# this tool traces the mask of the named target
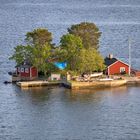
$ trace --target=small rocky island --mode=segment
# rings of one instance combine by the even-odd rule
[[[27,32],[25,40],[27,45],[19,45],[14,48],[13,54],[10,58],[10,60],[14,60],[16,63],[16,70],[12,74],[12,82],[18,82],[17,85],[21,86],[45,86],[51,85],[62,84],[73,89],[80,88],[99,88],[119,86],[126,84],[128,80],[124,77],[129,77],[131,76],[136,77],[140,77],[140,72],[132,69],[130,65],[116,58],[111,54],[105,58],[100,54],[99,50],[100,44],[99,46],[99,41],[101,34],[98,27],[93,23],[85,22],[81,22],[83,23],[73,25],[68,29],[67,33],[63,35],[60,39],[60,43],[57,45],[54,44],[53,41],[52,33],[47,30],[48,29],[42,28],[36,29],[31,32]],[[132,81],[136,81],[134,77]]]

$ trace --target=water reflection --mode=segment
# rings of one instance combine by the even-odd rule
[[[4,139],[6,137],[14,139],[21,139],[23,138],[28,140],[30,135],[30,139],[42,139],[48,138],[48,140],[57,139],[65,140],[66,139],[72,140],[73,139],[78,139],[82,140],[89,139],[104,139],[105,136],[107,140],[108,139],[114,139],[114,137],[117,139],[126,139],[130,137],[134,138],[139,138],[140,122],[139,116],[140,112],[139,105],[140,107],[140,96],[139,91],[140,87],[128,87],[124,86],[115,88],[104,89],[100,90],[72,90],[66,89],[62,87],[53,87],[49,88],[45,87],[40,87],[24,89],[20,89],[18,86],[11,85],[1,87],[5,89],[5,93],[0,93],[1,96],[0,101],[0,129],[0,133],[4,136],[0,138]],[[8,131],[9,136],[6,135]],[[7,93],[6,91],[5,87],[7,88]]]
[[[32,88],[23,88],[20,90],[24,93],[22,94],[25,94],[30,97],[30,99],[34,102],[43,102],[49,100],[49,94],[47,93],[49,93],[51,88],[46,88],[38,87],[34,87]]]
[[[122,96],[127,96],[128,91],[128,87],[126,86],[123,86],[115,88],[95,89],[94,90],[92,89],[76,90],[72,90],[66,89],[62,87],[38,87],[24,88],[20,89],[19,87],[15,87],[15,90],[17,94],[17,96],[23,96],[27,98],[33,103],[46,102],[54,100],[60,101],[64,101],[68,103],[69,102],[79,102],[84,103],[95,102],[99,102],[103,100],[105,98],[119,98]]]
[[[97,102],[101,100],[106,97],[110,97],[108,96],[113,97],[122,96],[126,94],[127,94],[127,90],[128,90],[127,86],[123,86],[114,88],[96,89],[96,90],[91,89],[77,90],[72,90],[67,92],[70,92],[69,99],[69,100],[74,101],[89,102],[95,101]]]

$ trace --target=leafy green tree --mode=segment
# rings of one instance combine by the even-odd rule
[[[18,65],[22,64],[25,60],[30,60],[30,63],[32,63],[33,54],[33,50],[34,48],[33,47],[29,45],[26,46],[20,45],[19,45],[14,48],[14,52],[13,55],[8,59],[13,60],[15,60],[17,64]]]
[[[39,71],[42,71],[46,75],[47,72],[51,72],[57,70],[53,65],[53,61],[67,61],[67,70],[69,70],[73,72],[80,73],[86,72],[90,73],[94,71],[100,71],[104,69],[104,63],[103,59],[97,50],[99,46],[99,38],[101,34],[95,24],[83,22],[84,23],[76,24],[78,25],[73,25],[68,29],[69,33],[65,35],[62,36],[60,40],[60,46],[54,49],[52,43],[51,45],[52,39],[52,34],[46,29],[35,29],[34,31],[26,33],[26,37],[27,45],[23,46],[24,45],[18,45],[18,46],[14,48],[14,54],[9,58],[15,60],[18,65],[22,64],[25,60],[28,60],[33,66],[37,67]]]
[[[32,63],[36,68],[37,66],[38,70],[44,72],[45,76],[47,71],[48,72],[52,67],[52,64],[46,61],[51,58],[51,48],[50,44],[47,43],[43,45],[43,47],[38,46],[40,45],[35,45],[34,49],[33,50],[33,56]]]
[[[46,60],[51,58],[51,48],[50,44],[47,43],[42,46],[44,47],[41,47],[38,45],[33,46],[35,47],[31,46],[27,45],[27,46],[20,45],[14,48],[14,54],[8,59],[15,60],[17,64],[17,65],[21,65],[23,62],[27,61],[34,66],[38,68],[38,71],[40,71],[44,72],[45,75],[47,71],[54,70],[55,68],[52,63],[46,62],[48,61]]]
[[[82,41],[84,48],[93,48],[98,49],[99,47],[99,39],[101,35],[101,32],[100,32],[98,27],[93,23],[86,22],[82,22],[82,23],[70,26],[72,27],[70,28],[68,28],[68,32],[71,34],[76,35],[74,36],[79,36],[82,40]]]
[[[26,35],[26,40],[28,44],[37,45],[43,46],[43,45],[47,43],[51,44],[52,40],[52,33],[50,32],[46,29],[42,28],[39,28],[32,31],[33,32],[28,32]]]
[[[60,47],[59,51],[61,55],[60,56],[63,61],[67,61],[68,65],[67,69],[68,68],[70,70],[74,70],[76,67],[77,62],[76,62],[77,60],[76,59],[81,49],[83,48],[82,41],[80,38],[80,37],[75,36],[71,34],[65,34],[67,35],[64,35],[61,37],[60,44],[61,49]]]
[[[26,39],[27,43],[32,45],[34,49],[33,50],[33,55],[32,64],[38,68],[38,70],[44,72],[44,74],[51,69],[55,70],[54,69],[54,68],[52,64],[52,63],[47,62],[46,60],[51,59],[52,55],[51,52],[52,54],[53,44],[51,43],[52,41],[52,33],[47,30],[48,29],[38,28],[40,29],[36,29],[31,32],[28,32],[26,35]]]
[[[97,50],[93,48],[88,48],[90,49],[82,49],[80,52],[79,56],[77,58],[77,64],[78,62],[77,69],[79,73],[87,72],[85,73],[91,73],[95,71],[103,71],[105,69],[104,60],[100,54],[101,53],[97,52]]]

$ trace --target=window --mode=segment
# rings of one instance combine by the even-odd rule
[[[24,72],[24,68],[21,68],[21,72]]]
[[[125,73],[125,67],[120,67],[120,73],[123,73],[121,74]]]
[[[25,68],[25,73],[29,73],[29,69],[27,68]]]

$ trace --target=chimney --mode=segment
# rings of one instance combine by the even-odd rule
[[[109,54],[109,59],[112,59],[113,58],[113,54]]]

